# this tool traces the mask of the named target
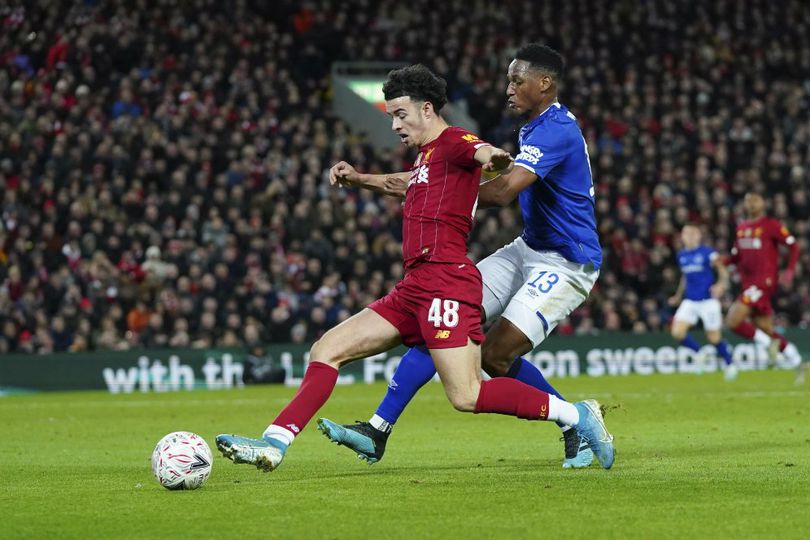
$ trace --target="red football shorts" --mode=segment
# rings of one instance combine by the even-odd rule
[[[768,316],[772,315],[774,311],[771,302],[771,297],[773,293],[773,288],[754,284],[746,284],[737,299],[738,300],[753,310],[756,315]]]
[[[408,271],[405,276],[390,293],[368,306],[397,328],[406,346],[425,345],[430,349],[442,349],[466,346],[469,339],[479,344],[485,339],[481,326],[482,281],[480,273],[474,264],[442,263],[425,262]]]

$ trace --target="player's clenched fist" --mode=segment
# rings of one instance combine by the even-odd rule
[[[351,165],[344,161],[340,161],[331,168],[329,175],[331,185],[338,185],[343,186],[348,185],[358,180],[359,176],[355,168]]]

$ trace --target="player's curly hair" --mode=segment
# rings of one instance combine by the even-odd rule
[[[421,63],[390,71],[383,87],[384,99],[389,100],[408,95],[412,100],[432,103],[434,110],[438,112],[447,103],[446,88],[446,82]]]
[[[528,62],[533,69],[544,71],[550,74],[555,80],[559,80],[563,77],[565,68],[565,63],[563,58],[559,52],[549,46],[538,43],[530,43],[517,50],[514,57],[517,60],[522,60]]]

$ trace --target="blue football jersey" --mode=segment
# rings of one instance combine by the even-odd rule
[[[554,103],[550,108],[521,128],[519,136],[520,151],[515,160],[515,165],[523,167],[537,175],[538,180],[526,187],[518,196],[524,224],[522,237],[529,247],[538,251],[555,251],[570,261],[582,264],[590,263],[598,269],[603,258],[597,232],[594,205],[594,190],[587,146],[574,115],[559,103]]]
[[[678,263],[685,279],[684,299],[698,301],[711,298],[710,289],[715,280],[715,276],[712,263],[718,255],[716,251],[707,245],[701,245],[691,250],[682,250],[678,252],[677,257]]]

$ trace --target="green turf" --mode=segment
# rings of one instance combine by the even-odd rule
[[[431,384],[418,396],[391,437],[385,459],[372,467],[358,461],[347,449],[333,446],[312,426],[295,442],[280,470],[266,475],[216,456],[212,476],[204,487],[194,492],[170,492],[160,487],[151,476],[148,459],[156,441],[170,431],[187,430],[202,434],[212,446],[216,433],[259,434],[294,390],[280,387],[256,387],[235,391],[115,396],[99,393],[41,394],[0,399],[0,537],[103,538],[133,537],[348,538],[704,538],[805,538],[810,517],[810,386],[794,388],[790,372],[743,373],[736,383],[726,385],[718,374],[559,380],[557,385],[571,398],[595,397],[616,408],[607,413],[608,426],[616,437],[617,457],[614,469],[564,470],[560,468],[562,447],[556,426],[501,417],[464,415],[452,411],[438,384]],[[380,385],[339,387],[321,414],[343,422],[369,416],[385,388]]]

